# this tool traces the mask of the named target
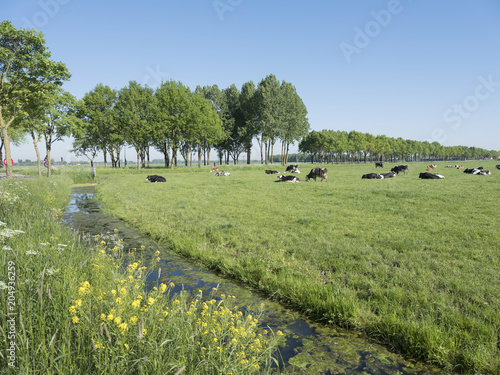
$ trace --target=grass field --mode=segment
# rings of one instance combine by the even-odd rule
[[[260,314],[244,313],[236,307],[237,299],[214,290],[210,293],[202,292],[192,296],[187,293],[172,294],[173,283],[158,283],[145,288],[149,272],[156,267],[158,253],[153,254],[153,260],[145,267],[140,253],[124,254],[123,245],[115,233],[106,233],[84,240],[61,223],[61,216],[69,198],[71,182],[89,179],[88,172],[69,170],[66,175],[49,178],[0,179],[0,346],[0,374],[217,374],[221,373],[237,375],[277,373],[272,367],[276,361],[277,348],[284,340],[282,332],[258,327]],[[16,173],[30,172],[20,168]]]
[[[359,330],[400,352],[420,360],[437,364],[448,371],[467,373],[500,373],[500,256],[499,205],[500,172],[495,169],[494,162],[465,162],[465,167],[483,166],[493,172],[488,176],[469,175],[440,163],[435,171],[445,176],[444,180],[420,180],[417,173],[425,171],[424,163],[409,164],[409,174],[382,180],[361,180],[362,174],[376,171],[372,165],[329,165],[329,182],[303,182],[312,165],[301,165],[301,183],[280,183],[275,175],[266,175],[263,167],[227,167],[230,177],[215,177],[208,169],[151,170],[125,175],[116,171],[99,171],[98,198],[108,212],[123,219],[173,250],[199,261],[209,267],[254,286],[318,320]],[[159,174],[166,177],[167,183],[145,183],[146,174]]]

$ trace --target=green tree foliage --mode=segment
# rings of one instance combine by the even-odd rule
[[[156,123],[154,120],[156,105],[156,100],[154,94],[154,90],[148,87],[143,87],[135,81],[131,81],[127,87],[121,89],[118,93],[118,97],[116,107],[116,115],[118,123],[118,127],[123,130],[123,140],[135,148],[137,157],[137,169],[140,169],[141,165],[145,166],[145,157],[150,144],[155,137]]]
[[[69,79],[70,75],[65,65],[60,62],[55,62],[50,59],[51,55],[46,46],[43,34],[34,30],[17,29],[8,21],[1,21],[0,26],[0,125],[7,163],[7,170],[6,174],[7,178],[12,178],[12,169],[9,128],[17,117],[25,117],[33,96],[43,97],[50,94],[65,81]]]
[[[117,101],[117,92],[109,87],[99,83],[93,90],[85,94],[78,108],[77,115],[81,120],[73,131],[73,135],[75,139],[73,146],[75,150],[86,151],[86,155],[89,150],[87,146],[94,146],[104,153],[105,168],[107,165],[107,161],[106,154],[110,152],[113,165],[115,161],[114,153],[123,145],[123,133],[119,126],[117,118],[115,106]]]

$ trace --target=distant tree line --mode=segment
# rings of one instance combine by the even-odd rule
[[[308,161],[321,163],[358,162],[381,161],[457,160],[498,157],[500,152],[473,147],[459,146],[443,146],[437,142],[406,140],[402,138],[393,138],[382,135],[375,135],[353,131],[348,132],[344,131],[324,130],[320,131],[312,131],[299,142],[299,151],[309,156]]]

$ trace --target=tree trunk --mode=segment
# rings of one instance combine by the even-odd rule
[[[35,136],[34,132],[31,128],[31,134],[33,141],[34,148],[36,153],[37,160],[38,176],[40,177],[42,176],[41,169],[41,161],[38,147],[38,143]]]
[[[137,164],[137,170],[140,170],[141,169],[140,158],[140,151],[139,147],[136,147]]]
[[[2,124],[1,128],[2,132],[2,136],[4,141],[5,156],[6,162],[6,177],[8,178],[12,178],[12,163],[11,156],[10,139],[7,132],[7,127]]]

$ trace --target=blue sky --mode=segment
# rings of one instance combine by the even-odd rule
[[[1,20],[11,20],[16,27],[35,28],[42,32],[54,60],[64,62],[73,76],[63,87],[79,99],[99,82],[119,90],[133,80],[155,87],[163,80],[173,79],[191,87],[216,84],[222,89],[234,83],[238,87],[250,80],[256,84],[269,74],[293,84],[307,107],[311,129],[352,130],[421,141],[437,141],[445,146],[461,145],[500,150],[500,2],[496,0],[372,0],[368,1],[340,0],[297,1],[291,0],[187,0],[151,1],[3,0],[0,5]],[[70,141],[54,145],[53,157],[57,160],[62,156],[67,160],[76,159],[69,153]],[[14,160],[36,157],[29,142],[13,151]]]

